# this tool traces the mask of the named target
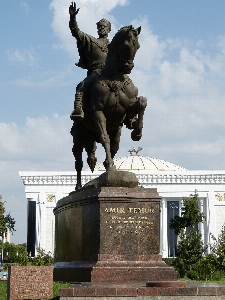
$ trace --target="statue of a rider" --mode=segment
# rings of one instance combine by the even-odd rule
[[[80,58],[78,63],[75,65],[87,70],[87,76],[82,82],[77,85],[76,90],[74,105],[74,109],[70,116],[73,121],[77,122],[81,121],[84,117],[84,113],[82,107],[83,94],[88,90],[88,87],[91,83],[93,79],[92,78],[96,74],[100,74],[105,62],[108,51],[109,41],[107,37],[111,29],[111,24],[108,20],[103,19],[97,22],[98,38],[93,37],[81,31],[77,25],[76,16],[79,10],[80,9],[76,9],[76,2],[72,3],[69,8],[70,20],[69,25],[72,35],[76,38],[77,42],[77,46]]]

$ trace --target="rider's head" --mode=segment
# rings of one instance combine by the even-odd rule
[[[111,23],[105,19],[101,19],[100,21],[96,23],[98,31],[98,34],[100,38],[103,37],[107,37],[109,32],[111,31]]]

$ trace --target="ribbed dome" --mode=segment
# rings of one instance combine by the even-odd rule
[[[114,159],[114,163],[116,167],[116,169],[126,171],[131,171],[129,170],[138,171],[186,171],[188,170],[180,166],[170,162],[156,158],[140,156],[141,155],[131,155],[126,157],[116,158]],[[105,167],[104,169],[103,163],[98,163],[95,168],[95,171],[100,171],[105,172]]]

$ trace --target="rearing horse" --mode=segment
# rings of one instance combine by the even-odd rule
[[[138,91],[127,74],[130,74],[134,66],[133,61],[136,53],[139,47],[138,36],[140,33],[141,27],[134,29],[131,25],[120,29],[115,35],[109,47],[108,53],[105,65],[100,75],[89,76],[88,84],[85,88],[83,103],[84,114],[85,116],[81,123],[74,123],[71,132],[74,144],[73,149],[73,153],[76,161],[75,166],[77,173],[77,181],[76,190],[81,188],[82,152],[84,147],[88,155],[87,161],[92,171],[93,171],[97,160],[95,156],[96,142],[100,142],[105,149],[106,157],[104,164],[107,172],[113,165],[113,159],[119,148],[122,124],[125,124],[127,128],[132,129],[131,138],[135,141],[139,141],[142,135],[143,121],[144,111],[147,105],[147,101],[145,97],[137,97]]]

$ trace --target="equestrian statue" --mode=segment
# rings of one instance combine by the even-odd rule
[[[128,74],[130,74],[134,66],[134,58],[136,53],[140,46],[138,40],[141,28],[134,29],[131,25],[123,27],[117,32],[110,43],[107,38],[111,25],[109,21],[103,19],[97,23],[99,38],[97,39],[80,31],[77,25],[76,18],[79,9],[76,9],[76,4],[72,2],[69,9],[70,17],[69,26],[72,34],[77,40],[77,45],[80,57],[80,60],[77,66],[87,69],[87,77],[77,86],[75,96],[74,109],[70,116],[73,121],[73,125],[71,129],[71,133],[73,137],[73,146],[72,150],[75,158],[75,168],[77,172],[77,179],[76,190],[81,189],[81,171],[83,166],[82,153],[85,148],[87,155],[87,163],[93,173],[97,160],[95,155],[96,147],[96,143],[101,143],[105,150],[106,157],[104,163],[105,171],[110,171],[114,166],[113,159],[119,148],[122,126],[125,125],[128,129],[132,130],[131,137],[133,141],[140,141],[142,134],[144,112],[147,105],[147,99],[142,96],[138,96],[138,90],[134,85]]]

